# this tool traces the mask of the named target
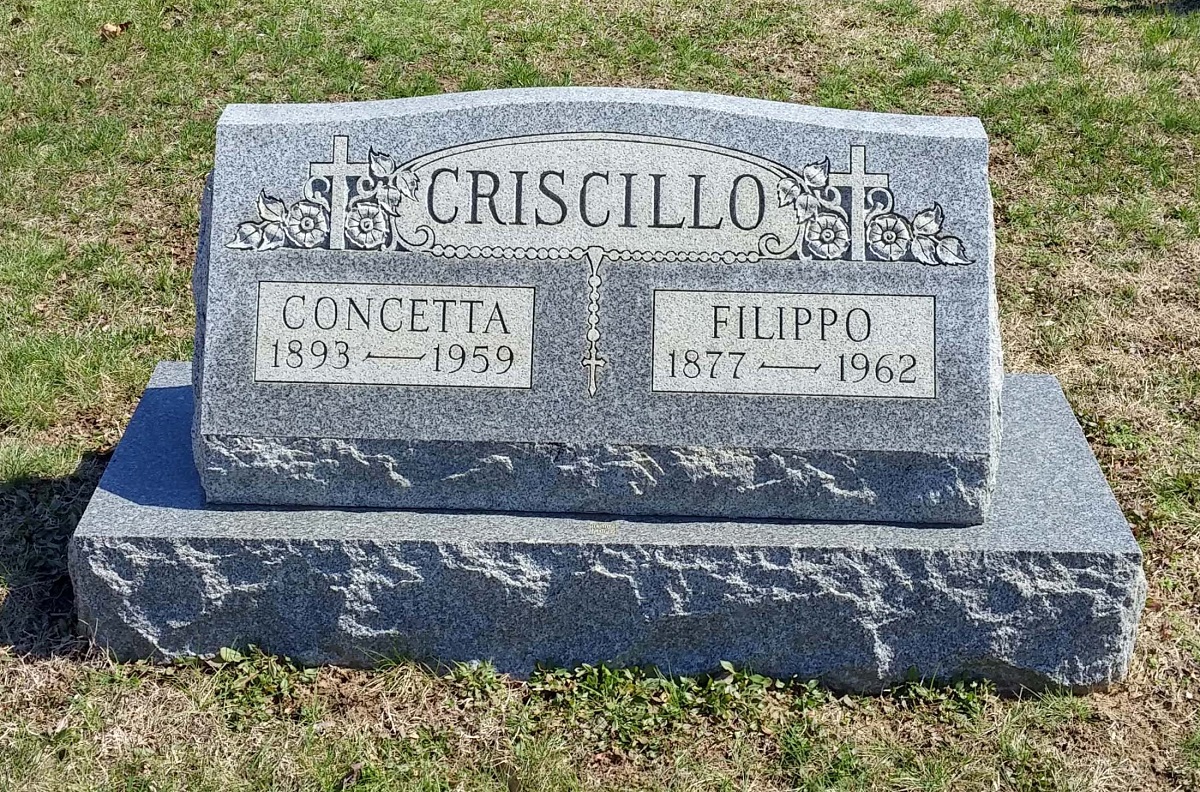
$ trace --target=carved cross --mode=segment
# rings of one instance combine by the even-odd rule
[[[330,249],[340,250],[345,248],[345,211],[349,196],[348,178],[356,178],[369,175],[369,163],[353,163],[348,161],[348,136],[334,136],[332,162],[310,162],[310,176],[328,178],[330,185]]]
[[[851,164],[849,173],[830,173],[828,183],[834,187],[847,187],[851,188],[850,217],[851,256],[854,261],[864,261],[866,254],[866,203],[869,190],[876,187],[889,187],[889,177],[885,174],[867,173],[865,162],[866,147],[851,145]]]

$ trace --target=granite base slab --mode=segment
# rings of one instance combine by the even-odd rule
[[[81,627],[120,658],[199,656],[250,643],[306,663],[372,664],[385,657],[406,656],[439,661],[488,660],[503,672],[527,675],[537,662],[652,664],[674,673],[701,673],[726,660],[772,675],[819,678],[835,688],[870,691],[901,682],[911,670],[925,677],[989,677],[1001,688],[1065,686],[1079,690],[1103,687],[1121,678],[1128,666],[1146,589],[1139,550],[1057,383],[1050,376],[1008,376],[1004,386],[1005,431],[995,501],[987,524],[944,528],[908,525],[617,519],[588,516],[207,506],[190,453],[191,381],[187,363],[161,363],[70,544],[70,565]]]

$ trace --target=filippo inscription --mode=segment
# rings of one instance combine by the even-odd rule
[[[288,282],[265,281],[259,283],[255,376],[256,381],[512,388],[526,389],[531,386],[532,366],[534,287],[494,287],[471,285],[419,285]]]
[[[935,297],[915,295],[869,295],[655,290],[654,294],[653,391],[912,398],[936,397],[935,357]]]

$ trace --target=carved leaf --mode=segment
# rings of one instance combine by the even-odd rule
[[[830,163],[828,157],[821,162],[812,163],[804,167],[801,175],[805,187],[810,190],[818,190],[827,186]]]
[[[797,197],[801,194],[801,190],[797,182],[789,177],[786,177],[780,180],[777,189],[778,202],[780,207],[795,203]]]
[[[928,265],[935,265],[939,263],[936,255],[937,241],[935,238],[927,236],[915,236],[911,243],[911,250],[914,256],[921,262]]]
[[[262,190],[257,203],[257,206],[260,217],[265,221],[275,223],[280,223],[284,222],[287,214],[287,207],[283,201],[267,194]]]
[[[404,197],[410,200],[415,200],[415,194],[419,181],[419,177],[411,171],[405,170],[395,172],[391,180],[392,184],[397,188]]]
[[[796,199],[795,204],[797,219],[800,224],[803,224],[817,216],[823,205],[817,197],[802,193]]]
[[[947,236],[936,239],[936,256],[943,264],[960,265],[969,264],[973,262],[966,257],[965,249],[960,239],[952,236]]]
[[[932,236],[936,234],[940,231],[943,221],[943,211],[939,204],[935,203],[933,207],[918,213],[912,223],[914,232],[920,236]]]
[[[259,251],[263,251],[272,250],[283,246],[285,239],[285,230],[283,225],[279,223],[264,223],[261,229],[262,233],[262,237],[256,248]]]
[[[403,193],[400,189],[389,184],[385,184],[376,194],[379,203],[385,212],[391,215],[398,215],[400,206],[404,197]]]
[[[389,178],[396,170],[396,165],[392,158],[388,155],[383,153],[377,152],[372,148],[369,152],[369,168],[371,176],[375,179],[382,180]]]
[[[226,247],[234,249],[255,249],[261,240],[262,233],[257,223],[249,222],[243,222],[238,227],[235,233],[234,238],[227,243]]]

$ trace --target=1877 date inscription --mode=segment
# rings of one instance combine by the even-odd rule
[[[934,398],[936,394],[935,361],[935,302],[933,296],[903,295],[811,294],[656,290],[654,294],[653,390],[662,391],[743,394],[808,395],[909,398]]]
[[[422,285],[315,283],[264,281],[259,284],[255,377],[256,381],[514,388],[525,389],[531,387],[534,288],[468,285]]]

